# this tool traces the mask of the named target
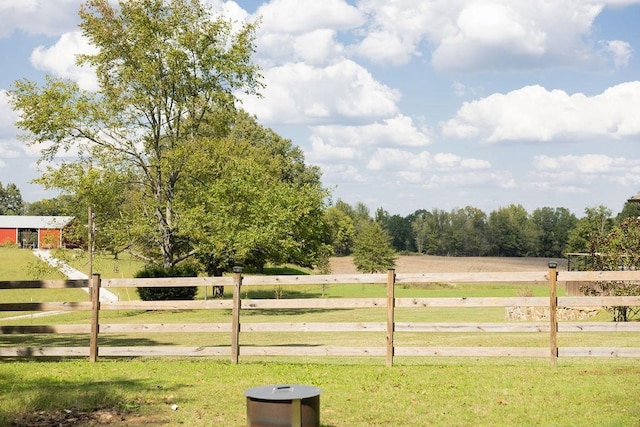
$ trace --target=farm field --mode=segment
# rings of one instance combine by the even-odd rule
[[[551,368],[548,359],[476,358],[397,358],[393,367],[385,367],[383,358],[311,357],[243,357],[236,366],[225,357],[185,358],[174,357],[102,358],[95,364],[83,359],[56,358],[29,360],[0,359],[0,426],[148,426],[153,425],[246,426],[246,400],[243,393],[249,387],[271,384],[305,384],[321,387],[321,425],[327,427],[349,426],[500,425],[640,425],[640,383],[634,380],[640,375],[638,359],[561,359],[557,368]],[[406,256],[398,259],[397,272],[518,271],[546,270],[549,259],[489,259]],[[244,322],[379,321],[385,317],[382,309],[288,312],[277,315],[260,310],[245,315]],[[338,339],[337,345],[359,345],[373,341],[384,343],[384,334],[296,334],[245,334],[240,338],[244,345],[317,345],[318,340]],[[227,310],[192,311],[180,312],[105,312],[102,318],[105,323],[227,322],[229,315]],[[429,344],[486,346],[499,345],[546,346],[548,334],[467,334],[429,334]],[[398,286],[396,297],[431,296],[520,295],[522,286],[492,284],[449,286],[436,284],[425,288]],[[142,334],[105,337],[102,345],[138,345],[145,342],[184,345],[228,345],[228,334]],[[505,312],[499,308],[480,308],[464,314],[445,309],[409,310],[401,314],[408,321],[502,321]],[[318,297],[323,290],[331,297],[384,296],[384,286],[357,285],[304,288],[304,292]],[[38,320],[38,324],[67,324],[86,320],[85,313],[70,313]],[[598,345],[602,339],[596,333],[573,338],[560,334],[561,345]],[[349,257],[332,259],[333,274],[356,272]],[[618,333],[609,345],[635,345],[635,335]],[[425,335],[397,335],[397,340],[407,345],[420,345]],[[246,290],[250,297],[273,298],[274,289]],[[0,336],[2,346],[20,345],[21,335]],[[30,336],[31,345],[51,345],[51,336]],[[523,290],[537,296],[547,295],[546,285],[535,285]],[[86,345],[86,336],[61,336],[72,345]],[[119,277],[125,268],[112,269],[108,261],[100,260],[103,269]],[[279,290],[289,297],[300,291],[288,288]],[[17,321],[1,321],[13,325]]]
[[[496,272],[537,271],[547,269],[549,261],[557,262],[559,270],[567,270],[567,260],[562,258],[524,258],[516,257],[512,258],[502,257],[451,257],[420,255],[405,255],[397,257],[395,269],[399,273],[446,272]],[[332,274],[357,273],[352,257],[333,257],[330,261]]]
[[[454,257],[419,255],[404,255],[397,258],[395,267],[397,272],[409,273],[424,272],[485,272],[536,271],[547,268],[548,262],[557,262],[559,270],[566,269],[567,259],[559,258]],[[29,250],[0,247],[0,258],[2,262],[0,269],[0,280],[31,280],[35,278],[63,278],[52,269],[47,269]],[[94,258],[94,271],[99,273],[106,278],[120,278],[133,277],[134,273],[144,265],[141,261],[137,260],[123,253],[116,261],[111,254],[96,254]],[[84,252],[67,250],[61,252],[62,258],[72,267],[84,272],[88,272],[88,258]],[[351,257],[334,257],[330,258],[331,274],[337,274],[358,273]],[[301,274],[307,270],[300,269]]]

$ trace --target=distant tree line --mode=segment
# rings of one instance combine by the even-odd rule
[[[394,253],[412,253],[447,256],[563,257],[569,252],[590,253],[595,251],[594,242],[601,242],[626,219],[640,217],[640,207],[636,204],[627,202],[620,213],[614,217],[611,210],[603,205],[585,208],[584,216],[579,218],[566,208],[541,207],[529,213],[523,206],[514,204],[486,213],[477,208],[469,206],[448,211],[436,208],[431,210],[420,209],[406,216],[391,214],[383,208],[378,208],[373,215],[363,202],[352,205],[339,200],[324,210],[324,218],[327,240],[336,256],[357,255],[359,250],[367,252],[372,244],[390,247]],[[78,198],[71,195],[63,195],[30,203],[23,201],[19,190],[15,184],[10,183],[5,187],[0,182],[0,214],[11,215],[72,215],[86,220],[85,206],[78,208]],[[81,230],[78,237],[81,241],[85,231]],[[386,253],[386,261],[394,257]]]
[[[348,255],[354,249],[363,226],[371,222],[379,224],[388,237],[391,248],[400,253],[415,253],[445,256],[495,256],[518,257],[564,257],[567,252],[589,253],[593,248],[591,244],[606,235],[626,218],[640,216],[640,210],[636,204],[627,202],[621,212],[614,217],[611,210],[604,206],[586,208],[584,217],[579,218],[565,208],[541,207],[530,213],[522,206],[514,204],[486,213],[477,208],[469,206],[448,211],[440,209],[420,209],[404,217],[379,208],[372,217],[367,207],[362,203],[352,206],[340,200],[325,211],[330,231],[334,253],[338,255]]]
[[[420,209],[406,216],[391,214],[382,208],[378,208],[373,216],[362,202],[352,206],[341,199],[324,211],[324,220],[328,228],[330,241],[335,256],[351,255],[354,250],[359,236],[372,224],[379,226],[393,249],[397,252],[447,256],[509,256],[561,257],[568,252],[589,252],[591,242],[606,235],[626,218],[640,216],[640,207],[631,203],[626,203],[622,211],[614,217],[611,210],[603,206],[585,208],[585,215],[579,218],[567,209],[546,207],[536,209],[529,214],[522,205],[511,205],[494,210],[488,214],[477,208],[469,206],[448,211],[437,209],[430,210]],[[5,186],[0,181],[0,215],[70,215],[84,217],[85,212],[78,212],[77,198],[67,195],[28,203],[23,200],[19,188],[11,182]]]

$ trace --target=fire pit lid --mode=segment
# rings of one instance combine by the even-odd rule
[[[321,389],[311,386],[295,384],[291,385],[279,384],[281,385],[269,385],[253,387],[245,390],[245,395],[249,398],[254,399],[278,401],[289,400],[294,400],[311,398],[320,395]]]

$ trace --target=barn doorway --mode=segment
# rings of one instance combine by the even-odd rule
[[[22,248],[38,249],[38,230],[29,228],[18,229],[18,242]]]

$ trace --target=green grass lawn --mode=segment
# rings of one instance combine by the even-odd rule
[[[589,425],[634,426],[640,424],[640,383],[636,380],[640,374],[638,362],[614,360],[566,361],[553,370],[545,360],[482,360],[432,359],[389,368],[377,365],[326,361],[321,364],[304,362],[247,362],[236,365],[212,359],[183,360],[130,359],[104,361],[92,364],[85,361],[27,361],[1,362],[0,393],[4,398],[0,410],[0,425],[6,425],[39,411],[110,408],[119,412],[120,425],[246,426],[246,401],[244,390],[257,385],[280,384],[301,384],[317,386],[323,391],[320,397],[321,426],[494,426],[537,425],[580,426]],[[172,404],[179,405],[177,410],[170,409]]]
[[[0,360],[0,426],[18,423],[32,413],[71,410],[107,410],[118,415],[122,425],[246,426],[245,388],[268,384],[306,384],[321,387],[321,421],[323,426],[526,425],[640,425],[640,364],[635,359],[560,359],[558,368],[550,368],[548,359],[453,358],[396,358],[394,368],[384,367],[384,358],[308,357],[242,357],[239,365],[230,364],[226,358],[153,358],[101,359],[97,364],[82,360]],[[492,334],[396,333],[396,346],[548,346],[549,334]],[[240,339],[241,345],[282,345],[385,346],[385,333],[242,333]],[[386,322],[386,309],[296,310],[243,310],[241,322]],[[456,285],[436,284],[427,286],[398,285],[395,296],[404,297],[547,296],[547,285]],[[385,285],[360,285],[244,287],[243,297],[256,298],[291,297],[386,297]],[[189,310],[185,311],[101,311],[100,323],[230,323],[230,310]],[[199,346],[230,345],[230,333],[100,335],[101,346],[164,345]],[[423,322],[502,322],[505,309],[492,307],[453,309],[435,307],[422,309],[397,309],[398,321]],[[637,336],[630,333],[599,334],[589,333],[559,334],[559,346],[637,346]],[[40,261],[25,250],[1,248],[0,280],[29,279],[24,272],[46,270],[29,266]],[[0,335],[0,346],[42,346],[86,346],[89,338],[84,335]],[[19,291],[0,290],[1,301],[66,301],[87,300],[86,292],[76,289]],[[112,256],[97,257],[96,263],[104,277],[131,277],[142,264],[123,255],[117,262]],[[89,323],[90,312],[70,312],[51,317],[2,321],[2,325],[61,324]],[[70,251],[64,256],[78,270],[88,267],[83,255]],[[138,299],[134,289],[120,289],[120,299]],[[604,312],[593,320],[610,320],[610,315]],[[180,407],[175,412],[170,406],[175,403]],[[197,298],[205,298],[203,287]]]
[[[127,253],[120,253],[116,258],[113,254],[105,252],[96,252],[93,257],[93,272],[98,273],[104,278],[131,278],[144,267],[145,263],[141,260]],[[64,260],[72,267],[87,274],[89,271],[89,258],[86,251],[76,250],[56,250],[55,256]]]
[[[0,246],[0,281],[17,280],[63,279],[64,277],[61,273],[44,262],[34,255],[31,250],[11,247],[6,247]]]

